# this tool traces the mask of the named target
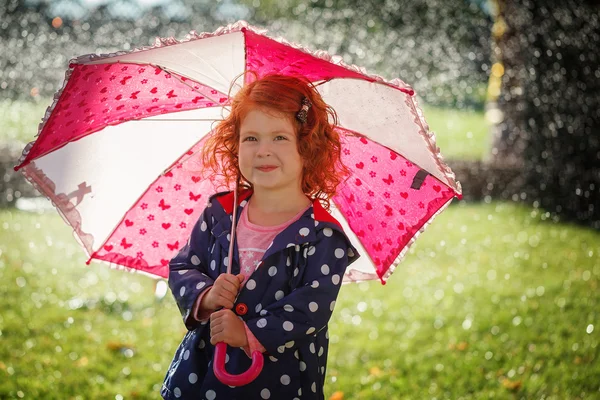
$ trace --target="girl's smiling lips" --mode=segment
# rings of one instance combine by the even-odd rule
[[[277,166],[271,165],[262,165],[264,166],[255,167],[259,170],[264,172],[268,172],[273,170],[277,168]]]

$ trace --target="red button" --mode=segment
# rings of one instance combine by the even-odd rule
[[[246,314],[248,310],[248,309],[247,305],[243,303],[238,303],[235,308],[237,314],[242,316]]]

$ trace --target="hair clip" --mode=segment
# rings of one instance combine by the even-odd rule
[[[302,108],[297,112],[296,117],[301,123],[307,123],[308,111],[312,106],[312,104],[310,101],[307,97],[303,97],[301,104],[302,104]]]

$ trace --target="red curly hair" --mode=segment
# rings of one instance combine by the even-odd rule
[[[329,199],[334,195],[339,184],[344,181],[351,171],[341,162],[341,144],[339,134],[333,129],[337,122],[337,116],[334,110],[326,104],[312,83],[304,77],[269,74],[246,85],[232,98],[230,114],[213,129],[213,133],[207,139],[202,151],[202,161],[205,169],[222,176],[229,187],[240,177],[242,185],[252,188],[252,184],[244,179],[240,172],[237,155],[239,150],[239,135],[241,123],[250,110],[257,107],[265,108],[288,117],[294,126],[297,137],[298,151],[303,162],[303,168],[301,188],[306,195],[320,199],[328,209]],[[302,123],[296,119],[296,114],[302,107],[301,101],[305,96],[312,104],[309,110],[306,122]]]

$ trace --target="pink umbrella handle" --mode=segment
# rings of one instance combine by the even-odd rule
[[[264,363],[263,353],[256,351],[252,352],[252,364],[246,372],[238,375],[233,375],[226,372],[225,367],[227,344],[223,342],[221,342],[216,345],[214,356],[213,371],[216,377],[224,384],[231,386],[242,386],[251,382],[256,379],[262,370]]]

